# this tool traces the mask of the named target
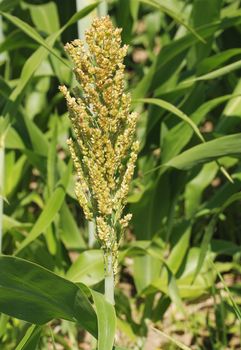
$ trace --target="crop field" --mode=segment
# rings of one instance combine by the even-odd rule
[[[0,350],[241,350],[241,0],[0,0]]]

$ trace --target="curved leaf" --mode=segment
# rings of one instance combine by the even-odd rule
[[[179,123],[171,129],[167,134],[164,139],[163,146],[162,161],[165,163],[170,159],[178,154],[190,140],[193,134],[193,130],[185,123]],[[237,94],[231,94],[229,95],[224,95],[220,97],[210,100],[204,103],[199,107],[190,115],[190,120],[197,125],[215,108],[221,104],[233,99],[235,102],[235,98],[241,96]],[[180,134],[183,137],[179,137]]]
[[[199,81],[215,79],[224,76],[222,75],[230,74],[231,72],[241,68],[241,60],[239,60],[235,62],[227,65],[223,67],[208,73],[191,79],[185,81],[180,84],[180,86],[185,86],[193,83]]]
[[[199,164],[205,163],[225,156],[241,156],[241,133],[237,133],[239,134],[235,134],[222,137],[216,139],[196,146],[188,150],[173,158],[161,167],[173,167],[182,170],[187,170]]]
[[[96,315],[84,291],[84,289],[65,279],[56,275],[50,271],[38,265],[20,258],[9,256],[0,256],[0,268],[1,272],[0,291],[0,311],[6,314],[26,321],[32,323],[41,325],[46,323],[55,318],[59,318],[77,322],[97,338],[97,324]]]
[[[4,0],[0,5],[0,11],[2,11],[6,12],[11,10],[17,6],[20,2],[22,0]]]
[[[47,202],[42,213],[40,215],[35,224],[31,230],[28,235],[20,244],[15,253],[16,255],[29,244],[34,240],[42,233],[43,233],[52,221],[57,213],[61,207],[65,196],[66,190],[65,190],[68,184],[72,168],[71,164],[70,162],[63,176],[52,195]]]
[[[186,27],[197,39],[203,43],[205,43],[205,41],[202,37],[202,36],[198,34],[198,32],[183,19],[181,13],[177,13],[171,8],[167,6],[165,1],[164,5],[154,0],[138,0],[140,1],[147,4],[159,9],[161,11],[162,11],[172,18],[178,23]]]
[[[38,345],[41,334],[42,328],[41,326],[39,326],[33,325],[29,327],[26,333],[18,345],[15,350],[36,350]]]
[[[95,304],[98,323],[98,350],[112,350],[113,345],[114,341],[116,326],[116,318],[114,306],[105,300],[105,297],[101,294],[95,291],[91,290],[91,293]]]
[[[49,45],[47,41],[43,39],[41,35],[31,26],[27,23],[23,21],[19,18],[17,17],[4,12],[0,11],[0,14],[6,18],[12,23],[19,28],[26,34],[49,51],[52,54],[57,58],[65,65],[66,65],[71,68],[62,57],[58,55],[54,49]]]
[[[177,346],[182,350],[190,350],[192,349],[188,347],[181,343],[177,340],[165,333],[159,330],[160,329],[153,328],[156,332],[160,333],[163,337],[170,341]]]
[[[52,49],[55,42],[60,35],[71,25],[88,14],[90,12],[97,6],[98,2],[96,2],[84,8],[80,11],[74,14],[68,21],[65,25],[56,32],[47,37],[45,41],[47,48],[42,46],[37,49],[26,61],[21,72],[20,78],[18,83],[16,87],[12,92],[7,103],[4,108],[3,115],[10,115],[11,121],[15,115],[18,109],[18,105],[24,92],[25,87],[29,82],[33,76],[33,75],[42,62],[45,60],[49,53],[48,47]]]
[[[144,99],[140,99],[136,100],[145,103],[153,104],[165,109],[166,110],[172,113],[184,121],[192,128],[194,132],[198,137],[201,141],[201,142],[205,142],[205,141],[197,126],[196,125],[187,115],[172,104],[166,101],[161,99],[151,98],[142,98]]]
[[[101,250],[87,250],[80,254],[78,258],[71,266],[67,273],[66,277],[74,282],[81,282],[88,285],[92,285],[97,283],[104,279],[104,271],[103,254]]]

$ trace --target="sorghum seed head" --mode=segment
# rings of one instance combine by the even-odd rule
[[[74,72],[80,88],[77,96],[73,97],[64,85],[59,88],[66,98],[70,118],[76,138],[76,142],[71,139],[67,141],[77,174],[76,195],[85,215],[88,220],[95,220],[97,236],[104,250],[111,251],[117,264],[118,239],[115,228],[118,223],[124,230],[131,218],[130,213],[122,218],[122,215],[134,170],[139,144],[135,137],[137,114],[130,112],[131,99],[129,94],[124,92],[125,81],[123,60],[127,53],[127,45],[121,46],[121,29],[114,27],[109,17],[95,18],[91,27],[86,33],[86,41],[90,50],[86,50],[82,41],[78,39],[66,44],[65,48],[74,63]]]

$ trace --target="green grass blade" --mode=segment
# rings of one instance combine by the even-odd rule
[[[33,325],[29,327],[26,333],[18,345],[15,350],[33,350],[37,349],[37,348],[41,334],[42,328],[41,326]]]
[[[4,0],[0,5],[0,11],[2,11],[6,12],[10,11],[14,8],[19,4],[21,0]]]
[[[43,39],[39,33],[32,27],[28,24],[17,17],[4,12],[0,11],[0,14],[7,19],[13,24],[23,31],[26,34],[46,49],[57,58],[65,65],[69,67],[71,69],[72,67],[68,64],[66,62],[61,56],[57,54],[55,50],[49,45],[47,41]]]
[[[202,75],[192,79],[183,82],[179,85],[182,86],[189,85],[194,83],[198,81],[212,80],[213,79],[219,78],[225,75],[229,74],[234,71],[241,68],[241,60],[238,60],[238,61],[227,65],[223,67],[206,74]]]
[[[233,307],[235,313],[239,321],[241,322],[241,311],[239,307],[233,298],[230,291],[223,278],[219,271],[217,269],[214,262],[211,260],[209,260],[210,263],[217,273],[218,276],[222,283],[224,288],[228,295],[228,297]]]
[[[82,231],[81,233],[79,228],[80,227],[78,227],[73,215],[65,201],[64,202],[60,211],[60,237],[64,244],[67,249],[84,249],[86,248],[86,244],[83,238]]]
[[[47,165],[47,177],[48,189],[49,193],[52,193],[54,189],[54,186],[56,182],[56,178],[57,160],[57,154],[56,150],[57,146],[57,139],[58,135],[57,128],[57,123],[55,119],[53,126],[52,125],[51,139],[50,146],[48,150]]]
[[[187,170],[199,164],[206,163],[224,156],[241,156],[241,145],[240,140],[241,134],[240,133],[221,137],[216,139],[196,146],[184,152],[165,163],[162,167],[173,167],[182,170]]]
[[[39,265],[33,263],[26,260],[11,256],[0,256],[0,267],[1,271],[0,290],[0,311],[10,316],[35,324],[42,325],[54,319],[63,319],[78,323],[97,338],[97,321],[95,312],[87,297],[84,286],[79,286],[55,274]]]
[[[114,306],[109,303],[105,300],[105,297],[101,294],[91,289],[91,293],[94,301],[97,316],[98,324],[98,350],[112,350],[114,343],[115,334],[116,328],[116,318]]]
[[[148,92],[156,89],[159,85],[159,70],[163,68],[164,66],[178,55],[191,47],[199,41],[195,36],[189,33],[182,38],[173,41],[162,49],[153,63],[147,72],[134,90],[132,94],[134,98],[140,98],[145,96]],[[223,21],[216,21],[207,25],[203,26],[199,28],[199,32],[203,38],[208,38],[214,31],[219,30],[223,30],[239,24],[241,23],[241,15],[236,17],[222,20]]]
[[[5,150],[3,141],[0,140],[0,255],[2,251],[2,246],[3,228],[3,214],[4,196],[4,172],[5,174],[4,166]]]
[[[236,56],[240,55],[241,53],[241,49],[237,48],[233,49],[229,49],[218,53],[214,55],[210,56],[206,58],[198,64],[197,70],[200,76],[201,73],[202,75],[208,73],[215,69],[216,69],[227,61],[231,59]]]
[[[205,142],[204,138],[203,137],[195,123],[183,112],[172,104],[166,101],[161,99],[151,98],[142,98],[144,99],[139,99],[136,101],[140,102],[147,103],[151,104],[156,105],[166,110],[175,115],[179,118],[184,121],[192,128],[194,132],[201,141],[201,142]]]
[[[234,194],[227,199],[220,208],[220,212],[222,212],[230,205],[236,201],[239,201],[241,198],[241,192],[238,192]]]
[[[166,339],[170,341],[177,346],[182,350],[192,350],[192,349],[181,343],[174,338],[159,330],[160,329],[153,328],[156,332],[160,334]]]
[[[81,253],[75,262],[71,266],[67,272],[66,277],[70,280],[76,283],[83,283],[89,286],[98,283],[104,279],[104,260],[102,251],[94,249],[92,250],[87,250]]]
[[[19,252],[23,250],[26,246],[36,239],[41,233],[43,233],[53,220],[55,216],[61,207],[64,200],[65,195],[67,186],[69,181],[72,169],[71,163],[70,162],[67,168],[55,190],[52,195],[47,202],[42,213],[40,215],[32,229],[29,233],[27,237],[21,242],[19,246],[15,252],[15,255],[19,254]]]
[[[149,99],[139,99],[136,101],[153,104],[165,109],[177,116],[187,123],[193,130],[194,132],[203,143],[205,143],[205,140],[199,130],[195,123],[184,113],[179,109],[170,103],[166,101],[159,99],[151,98]],[[231,182],[233,182],[233,180],[224,167],[220,166],[220,169],[226,178]]]
[[[23,67],[18,84],[9,97],[9,99],[3,110],[3,115],[10,115],[11,122],[16,115],[18,108],[18,104],[19,104],[24,93],[26,87],[29,82],[40,65],[48,56],[49,52],[46,48],[41,46],[28,58]],[[74,14],[68,21],[59,31],[52,34],[45,40],[47,46],[52,48],[54,44],[57,39],[66,29],[77,21],[85,16],[90,12],[97,6],[98,2],[93,4]]]
[[[211,219],[205,230],[203,238],[201,244],[200,248],[200,252],[197,265],[195,271],[192,283],[194,283],[196,278],[201,270],[206,257],[206,255],[209,249],[209,245],[212,238],[217,220],[216,215],[215,217]]]
[[[175,126],[169,131],[164,139],[163,147],[163,151],[162,158],[164,163],[171,159],[173,157],[177,155],[187,144],[190,140],[192,136],[192,129],[185,123],[180,123]],[[234,99],[241,95],[235,94],[225,95],[208,101],[204,103],[196,109],[196,111],[191,114],[190,118],[196,125],[200,124],[207,115],[215,108],[221,104],[229,100]],[[179,137],[180,134],[183,137]]]
[[[180,295],[179,289],[177,284],[176,279],[172,272],[169,268],[167,264],[165,264],[166,270],[167,270],[168,280],[168,295],[173,302],[182,313],[184,315],[186,315],[186,311]]]
[[[154,0],[139,0],[139,1],[147,4],[159,9],[161,11],[165,13],[172,18],[178,23],[182,25],[188,30],[200,41],[205,44],[205,41],[201,35],[191,26],[187,23],[185,21],[182,17],[182,14],[176,12],[164,4],[160,4],[160,3]]]

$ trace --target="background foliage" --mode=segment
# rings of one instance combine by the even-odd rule
[[[1,260],[0,293],[0,310],[17,318],[1,315],[0,328],[1,349],[87,349],[90,338],[81,330],[81,326],[96,336],[97,318],[99,334],[106,329],[108,322],[101,315],[113,316],[102,302],[99,292],[103,292],[103,268],[102,255],[97,246],[88,240],[88,226],[74,196],[72,169],[65,141],[71,131],[64,101],[58,90],[59,83],[74,86],[70,63],[63,50],[63,43],[82,35],[94,15],[108,12],[115,24],[123,28],[122,39],[130,45],[126,62],[128,87],[134,99],[133,107],[140,112],[138,135],[141,145],[137,169],[128,201],[133,220],[124,240],[120,254],[120,274],[116,290],[117,344],[130,349],[173,349],[188,346],[192,349],[240,349],[240,249],[241,147],[241,82],[240,78],[241,58],[241,9],[240,0],[142,0],[117,0],[93,4],[76,13],[91,1],[6,0],[1,3],[0,85],[1,133],[0,164],[1,205],[4,201],[4,212],[0,214],[0,221],[3,225],[2,253],[23,258],[55,272],[59,277],[15,258],[13,265],[9,265],[7,258]],[[30,308],[19,309],[18,300],[27,302]],[[91,292],[98,318],[87,297]],[[33,326],[19,319],[45,326]],[[25,285],[20,277],[21,273],[26,275]],[[36,278],[35,291],[30,285]],[[75,326],[72,321],[78,319],[80,326]],[[98,348],[108,349],[103,342]],[[106,338],[112,337],[112,329]]]

